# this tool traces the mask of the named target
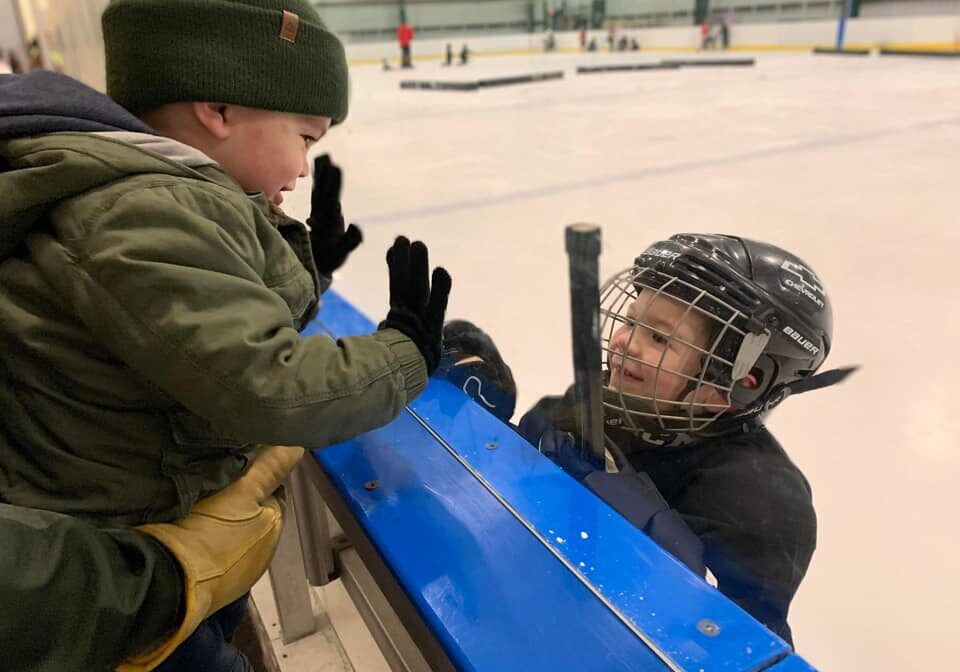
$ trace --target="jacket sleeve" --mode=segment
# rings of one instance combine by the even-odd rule
[[[194,413],[208,420],[219,433],[248,442],[288,444],[322,447],[379,427],[393,419],[426,385],[426,366],[414,343],[400,332],[388,329],[335,342],[326,336],[299,337],[288,303],[266,283],[307,277],[295,256],[288,250],[287,266],[266,268],[267,256],[251,218],[226,199],[187,186],[131,190],[83,222],[82,240],[31,244],[35,257],[48,268],[62,268],[60,274],[48,273],[85,324],[115,356]],[[316,288],[309,286],[296,293],[315,301]]]
[[[110,670],[129,653],[139,651],[162,639],[177,625],[183,587],[178,566],[159,543],[147,536],[131,530],[101,530],[72,517],[39,510],[0,504],[0,629],[0,651],[3,657],[3,669],[9,672],[61,672],[65,670]]]
[[[521,420],[518,431],[543,454],[559,466],[568,474],[585,485],[596,495],[633,525],[644,532],[661,547],[683,563],[698,576],[703,577],[705,573],[702,544],[678,513],[671,508],[648,475],[643,472],[625,472],[607,473],[601,464],[581,452],[574,434],[555,429],[548,415],[552,403],[548,398],[541,401],[534,410],[526,414]]]
[[[717,579],[719,590],[792,646],[792,633],[787,621],[789,606],[807,570],[815,547],[816,519],[805,482],[795,471],[770,469],[764,472],[764,480],[754,479],[748,492],[736,472],[720,469],[702,475],[699,487],[709,494],[709,511],[687,501],[682,505],[686,522],[698,535],[704,544],[706,565]]]
[[[624,472],[610,473],[595,471],[583,479],[586,486],[636,527],[643,531],[661,547],[683,563],[698,576],[703,578],[705,574],[703,554],[704,550],[701,541],[687,525],[679,513],[671,509],[648,475],[643,472]]]

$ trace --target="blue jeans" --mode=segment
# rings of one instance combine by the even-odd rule
[[[231,642],[234,633],[244,615],[246,603],[249,595],[245,595],[207,618],[197,628],[154,672],[254,672],[252,665],[247,659]]]

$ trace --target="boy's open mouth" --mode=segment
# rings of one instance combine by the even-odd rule
[[[619,381],[621,380],[628,383],[641,383],[645,380],[638,374],[632,372],[621,365],[617,364],[612,366],[610,370],[610,384],[612,385],[615,381]]]

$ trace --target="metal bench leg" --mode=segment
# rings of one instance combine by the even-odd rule
[[[310,589],[304,567],[304,559],[298,532],[298,518],[297,511],[299,504],[295,487],[286,487],[286,506],[283,530],[269,572],[280,624],[283,642],[287,644],[316,632],[316,626],[311,602]]]

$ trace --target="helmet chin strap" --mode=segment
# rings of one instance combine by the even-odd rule
[[[770,411],[788,397],[794,394],[799,394],[831,386],[842,382],[859,368],[859,366],[851,366],[838,368],[793,381],[781,387],[763,402],[751,407],[744,412],[731,416],[737,419],[749,419]]]
[[[605,425],[607,430],[620,431],[626,432],[651,447],[664,448],[694,444],[706,437],[698,435],[695,436],[687,432],[666,430],[653,428],[632,427],[621,418],[606,418]]]
[[[806,378],[794,381],[787,385],[791,390],[791,394],[798,394],[834,385],[842,382],[853,373],[859,369],[859,366],[850,366],[830,370],[810,376]]]

